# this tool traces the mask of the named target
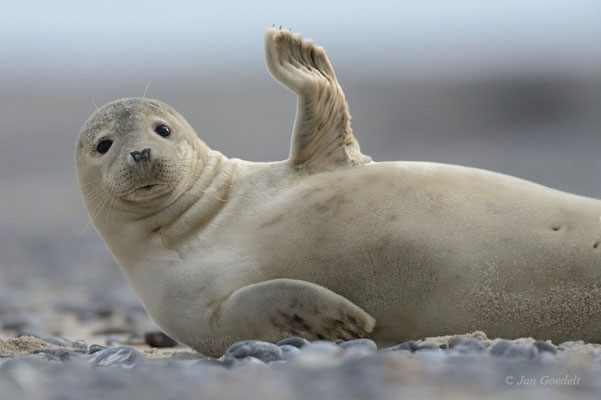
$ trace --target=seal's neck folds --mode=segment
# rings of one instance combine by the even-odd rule
[[[187,234],[192,229],[196,231],[203,228],[211,221],[221,208],[226,205],[230,194],[232,178],[237,167],[235,160],[230,160],[221,153],[216,151],[210,151],[201,172],[195,182],[191,184],[187,191],[168,207],[147,218],[147,224],[152,232],[163,231],[166,235],[174,239],[179,236]]]

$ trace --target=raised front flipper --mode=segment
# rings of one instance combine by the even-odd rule
[[[342,166],[354,166],[371,162],[371,158],[361,154],[358,142],[354,138],[350,124],[350,116],[342,89],[338,83],[333,69],[323,48],[315,45],[312,40],[303,40],[301,35],[274,27],[268,30],[265,39],[265,52],[267,67],[274,78],[299,96],[289,160],[294,167],[309,172],[318,172],[330,170]]]
[[[272,341],[276,341],[288,336],[302,336],[309,339],[335,340],[340,339],[346,340],[368,336],[375,326],[374,318],[345,298],[321,286],[304,281],[289,279],[276,279],[243,287],[232,294],[213,313],[211,320],[211,327],[215,336],[232,336]]]

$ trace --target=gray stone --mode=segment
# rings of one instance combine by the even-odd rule
[[[539,353],[548,352],[552,354],[557,354],[557,351],[555,346],[554,345],[544,341],[534,341],[534,346],[537,348]]]
[[[439,347],[434,344],[421,344],[423,345],[418,345],[412,350],[415,352],[426,350],[441,350]]]
[[[499,356],[503,355],[505,352],[512,344],[511,342],[506,340],[503,340],[498,342],[492,347],[491,352],[492,355]]]
[[[14,337],[30,336],[38,338],[41,338],[45,336],[42,332],[36,329],[30,328],[25,327],[25,328],[18,329]]]
[[[243,359],[248,357],[252,357],[260,360],[263,362],[267,362],[284,359],[281,349],[273,343],[251,340],[249,341],[243,341],[234,343],[226,350],[225,354],[226,358]]]
[[[47,349],[37,350],[32,353],[34,354],[43,353],[51,355],[55,357],[56,357],[62,361],[65,361],[76,357],[81,355],[81,353],[78,353],[64,348],[61,348],[57,349]]]
[[[145,359],[139,351],[132,347],[126,346],[120,346],[122,347],[109,348],[103,349],[87,356],[90,363],[102,366],[111,366],[118,365],[126,367],[132,367],[135,363],[140,362]]]
[[[277,346],[288,345],[295,346],[293,347],[301,348],[306,345],[310,343],[309,341],[301,337],[296,336],[292,336],[284,339],[276,343]]]
[[[293,358],[301,352],[299,348],[292,345],[286,344],[278,346],[282,352],[283,358],[283,359],[287,361]]]
[[[72,340],[72,345],[71,347],[75,349],[83,350],[87,351],[88,349],[87,343],[83,340],[82,339],[78,339],[73,341]]]
[[[174,347],[178,345],[176,341],[168,336],[164,333],[160,331],[156,331],[152,332],[148,332],[144,334],[144,339],[145,343],[152,347],[159,348],[165,348]]]
[[[302,353],[318,353],[324,355],[329,355],[327,356],[341,354],[344,350],[339,346],[334,343],[326,341],[315,341],[304,347],[301,350]]]
[[[360,348],[358,347],[371,351],[377,351],[377,345],[373,340],[369,339],[355,339],[357,340],[353,340],[340,343],[339,346],[344,349],[347,349],[355,347]]]
[[[73,342],[68,339],[61,337],[44,337],[40,339],[48,343],[56,345],[62,347],[73,347]]]
[[[461,340],[458,344],[453,347],[453,351],[454,350],[458,352],[465,353],[480,352],[485,350],[484,346],[479,340],[471,338],[467,338]]]
[[[379,351],[384,352],[386,352],[403,350],[407,350],[412,352],[416,350],[420,347],[415,341],[411,340],[404,342],[397,345],[384,348]]]
[[[581,340],[577,340],[579,341],[570,341],[562,342],[562,343],[558,345],[558,349],[561,350],[569,349],[575,346],[579,346],[584,345],[584,342]]]
[[[520,358],[531,359],[535,357],[538,353],[537,347],[532,344],[513,344],[509,346],[503,354],[503,357],[512,358]]]
[[[114,313],[114,305],[109,303],[101,302],[97,302],[99,303],[95,303],[92,307],[92,310],[98,318],[106,318],[110,316]]]
[[[108,347],[96,344],[93,344],[89,347],[88,354],[92,354],[98,352],[98,351],[106,349]]]

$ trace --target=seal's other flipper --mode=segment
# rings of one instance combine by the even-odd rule
[[[353,136],[350,124],[350,116],[342,89],[338,83],[332,67],[323,48],[315,45],[312,40],[303,40],[301,35],[274,27],[267,31],[265,39],[265,56],[268,69],[275,79],[298,95],[298,104],[289,160],[295,168],[312,173],[330,170],[338,167],[362,165],[371,162],[371,157],[361,154],[358,142]]]
[[[239,335],[242,331],[247,338],[276,341],[289,336],[302,336],[311,340],[349,340],[368,336],[375,327],[375,319],[362,309],[347,299],[321,286],[305,281],[290,279],[275,279],[246,286],[237,290],[212,312],[211,325],[215,336]]]

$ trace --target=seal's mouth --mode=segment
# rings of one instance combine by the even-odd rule
[[[170,191],[170,185],[162,183],[153,183],[137,187],[128,193],[123,196],[122,195],[123,199],[131,201],[141,201],[153,199],[162,196],[166,194]]]

